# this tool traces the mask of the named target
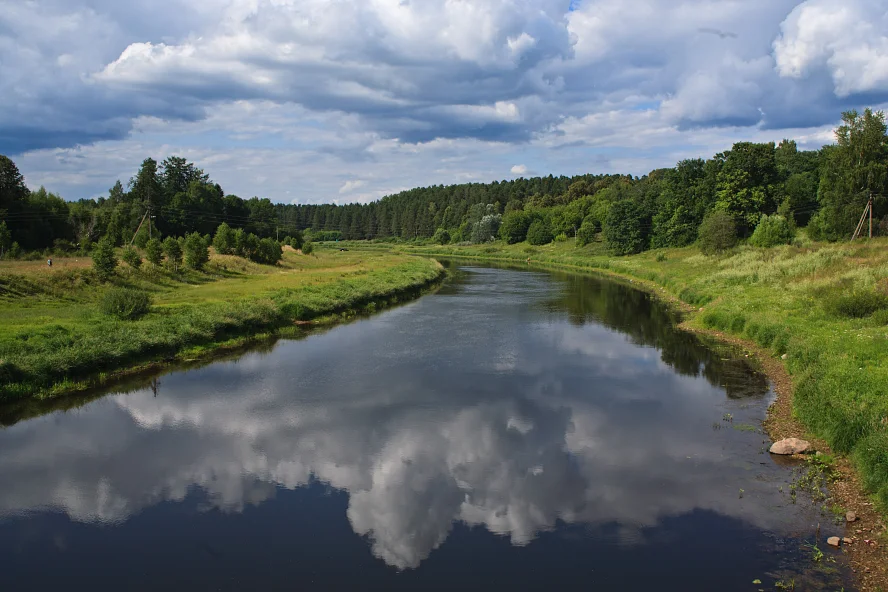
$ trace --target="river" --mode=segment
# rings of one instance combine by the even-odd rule
[[[461,266],[441,289],[412,303],[296,340],[284,340],[233,359],[171,372],[129,392],[112,392],[75,408],[9,420],[0,432],[0,558],[2,590],[736,590],[774,590],[795,580],[797,589],[851,590],[841,555],[823,548],[824,558],[813,560],[817,524],[825,535],[840,532],[832,517],[807,500],[788,495],[799,470],[771,458],[760,425],[773,394],[766,378],[751,367],[746,358],[676,329],[676,316],[648,294],[608,280],[557,273]]]

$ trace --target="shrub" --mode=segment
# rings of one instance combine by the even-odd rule
[[[92,254],[93,268],[100,279],[107,281],[113,275],[118,262],[114,252],[114,245],[109,236],[104,236],[96,245]]]
[[[208,245],[204,237],[197,233],[192,233],[185,236],[184,255],[185,261],[188,266],[195,270],[202,270],[209,259]]]
[[[556,235],[554,240],[557,242],[566,242],[568,238],[567,234],[563,232],[561,232],[557,236]]]
[[[435,232],[432,238],[433,242],[440,245],[445,245],[449,243],[451,238],[449,232],[444,228],[438,228]]]
[[[166,256],[168,263],[172,265],[177,272],[180,265],[181,267],[183,255],[181,247],[177,239],[168,236],[163,243],[163,250]]]
[[[834,316],[852,318],[864,318],[882,310],[888,309],[888,296],[879,292],[868,290],[856,290],[848,292],[832,292],[825,297],[824,304],[826,311]]]
[[[275,265],[281,260],[283,255],[280,243],[270,238],[263,238],[258,243],[258,247],[252,255],[251,259],[255,262],[268,265]]]
[[[302,246],[301,252],[305,255],[309,255],[313,253],[314,248],[312,242],[308,241],[306,241]]]
[[[163,243],[157,238],[151,238],[146,244],[146,257],[151,264],[155,266],[161,265],[163,257]]]
[[[236,244],[235,241],[235,233],[227,223],[223,222],[218,228],[212,242],[214,248],[218,254],[226,255],[230,255],[234,253]]]
[[[151,303],[151,299],[144,291],[121,288],[112,288],[106,292],[101,302],[101,309],[104,314],[115,317],[122,320],[134,320],[146,314],[150,309]]]
[[[661,252],[657,254],[656,259],[657,262],[663,262],[667,261],[667,256],[662,252]]]
[[[780,215],[769,216],[765,215],[761,217],[749,242],[754,246],[766,248],[779,245],[790,244],[794,237],[794,230],[788,220],[784,217]]]
[[[134,248],[130,247],[126,247],[122,253],[122,260],[134,269],[138,269],[142,263],[142,259],[138,252]]]
[[[506,213],[503,217],[499,232],[500,237],[509,244],[513,244],[522,242],[526,240],[528,230],[533,220],[532,215],[521,210],[514,210]]]
[[[704,219],[699,229],[698,240],[700,250],[706,255],[721,253],[735,247],[738,241],[736,225],[732,217],[727,213],[721,210],[716,210],[709,213]]]
[[[530,226],[527,233],[527,242],[536,246],[544,245],[552,242],[553,238],[552,232],[548,224],[543,219],[536,219]]]

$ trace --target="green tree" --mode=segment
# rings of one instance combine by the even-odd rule
[[[185,238],[184,253],[184,257],[186,265],[191,268],[198,271],[202,270],[209,259],[208,245],[203,236],[198,233],[190,233]]]
[[[472,226],[471,240],[475,243],[484,243],[492,241],[496,238],[503,217],[499,214],[486,214],[477,222]]]
[[[513,209],[508,211],[503,215],[502,222],[499,231],[500,237],[509,244],[514,244],[522,242],[526,240],[529,229],[533,220],[531,214],[522,210]]]
[[[782,199],[782,186],[777,167],[775,143],[762,143],[738,142],[727,155],[718,176],[717,193],[717,207],[731,214],[741,226],[738,230],[746,236],[755,226],[762,215],[774,213]]]
[[[301,249],[304,242],[304,236],[301,230],[296,230],[291,237],[290,241],[288,243],[292,248],[297,250]]]
[[[529,244],[537,246],[551,243],[554,238],[550,227],[547,221],[541,218],[538,218],[533,221],[527,231],[527,241]]]
[[[762,216],[754,232],[750,238],[749,242],[754,246],[766,248],[791,243],[794,237],[794,229],[784,216],[774,214],[773,216]]]
[[[313,253],[314,249],[312,242],[308,241],[306,241],[303,245],[301,250],[304,256],[305,255],[310,255]]]
[[[275,265],[282,259],[283,255],[281,244],[275,240],[270,238],[259,239],[257,250],[253,253],[252,260],[260,264]]]
[[[122,253],[122,260],[134,269],[138,269],[142,263],[142,259],[138,252],[134,248],[130,247],[125,247]]]
[[[163,249],[167,259],[168,264],[172,265],[175,271],[178,271],[183,262],[183,251],[179,241],[175,238],[169,235],[163,242]]]
[[[92,252],[93,268],[101,280],[106,281],[110,279],[113,275],[118,262],[114,250],[114,244],[109,236],[105,236],[96,244]]]
[[[235,237],[235,233],[227,223],[224,222],[218,226],[216,233],[213,239],[213,246],[217,253],[223,255],[230,255],[234,253],[236,248]]]
[[[824,159],[819,189],[822,215],[818,221],[822,236],[813,237],[834,240],[841,238],[850,238],[871,194],[888,194],[888,141],[885,114],[866,109],[863,114],[853,111],[842,113],[843,124],[837,128],[835,133],[837,145],[824,150]],[[888,205],[884,199],[876,199],[874,216],[879,217],[888,212]]]
[[[709,255],[721,253],[734,247],[738,241],[736,225],[732,216],[723,210],[714,210],[704,218],[699,230],[698,244],[703,253]]]
[[[161,265],[163,258],[163,242],[158,238],[151,238],[146,244],[145,251],[146,249],[146,257],[151,264],[155,266]]]
[[[625,200],[614,203],[611,207],[604,225],[604,234],[609,249],[615,254],[624,255],[639,253],[647,248],[647,234],[644,230],[644,211],[641,205],[631,200]]]

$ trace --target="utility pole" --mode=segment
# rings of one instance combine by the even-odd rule
[[[870,192],[869,198],[858,225],[851,240],[853,242],[861,233],[867,220],[867,216],[869,216],[869,237],[872,238],[872,222],[873,196]]]

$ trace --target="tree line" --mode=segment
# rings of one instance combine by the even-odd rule
[[[792,139],[776,143],[737,142],[731,149],[707,159],[689,159],[642,176],[608,175],[555,176],[418,188],[391,195],[369,204],[278,205],[265,198],[244,199],[226,192],[195,164],[174,155],[160,162],[147,158],[126,185],[118,180],[105,197],[68,202],[43,188],[29,190],[13,161],[0,154],[0,253],[47,250],[88,252],[101,238],[117,246],[135,244],[144,249],[150,238],[214,235],[221,224],[258,240],[291,237],[304,231],[310,240],[432,240],[443,243],[502,241],[540,244],[572,237],[580,244],[603,239],[614,253],[629,254],[653,248],[686,246],[702,239],[701,230],[717,229],[715,247],[758,234],[760,245],[783,241],[798,226],[807,226],[809,237],[819,240],[850,238],[868,201],[872,199],[877,231],[888,234],[888,139],[884,112],[843,112],[841,125],[835,130],[836,142],[813,151],[800,150]]]

